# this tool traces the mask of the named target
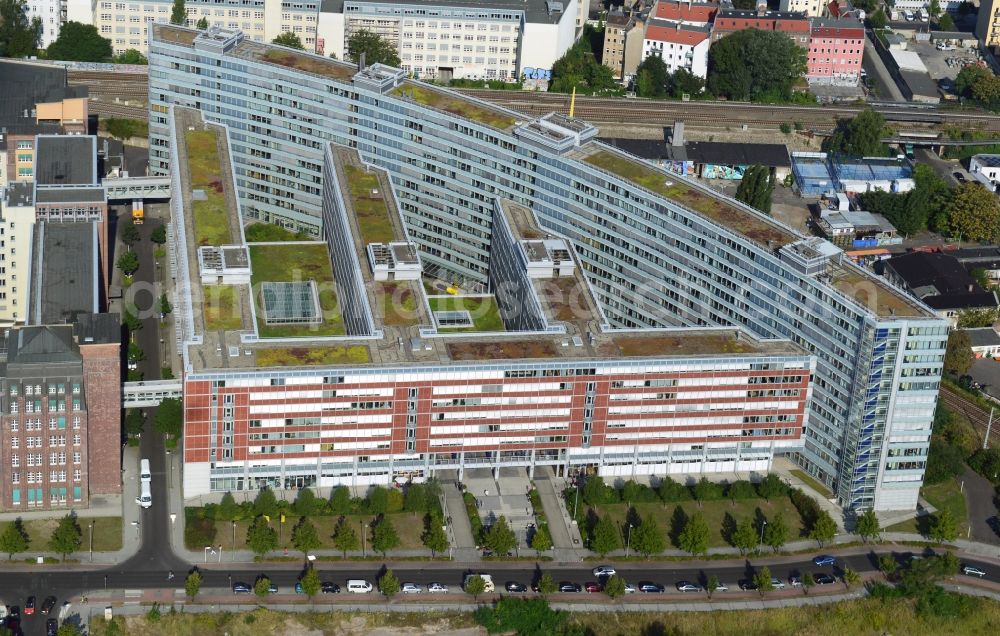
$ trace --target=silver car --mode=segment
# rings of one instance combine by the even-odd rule
[[[424,590],[422,588],[419,584],[408,582],[404,582],[401,587],[401,592],[409,594],[420,593]]]
[[[968,565],[962,566],[962,573],[968,576],[985,577],[986,572],[980,568],[974,566]]]

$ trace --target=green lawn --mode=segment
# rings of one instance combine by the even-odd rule
[[[207,330],[211,331],[226,330],[237,330],[243,327],[241,310],[237,298],[238,291],[234,286],[224,285],[210,285],[203,287],[205,304],[204,313]]]
[[[228,213],[223,188],[223,183],[217,145],[217,134],[215,130],[186,131],[186,140],[188,155],[188,165],[192,190],[199,189],[205,193],[207,200],[192,200],[196,241],[200,245],[222,245],[232,243],[228,220]]]
[[[491,296],[474,297],[452,296],[439,296],[428,298],[430,306],[432,312],[441,311],[452,311],[466,309],[470,314],[475,326],[469,327],[440,329],[441,333],[458,332],[478,332],[501,331],[505,330],[495,298]]]
[[[501,130],[505,130],[513,126],[516,122],[515,118],[503,112],[489,108],[464,98],[459,95],[429,88],[417,83],[406,82],[389,93],[395,96],[402,96],[424,105],[469,119]]]
[[[253,223],[248,225],[244,229],[244,234],[247,242],[269,242],[292,241],[305,241],[314,240],[307,232],[295,232],[274,224],[266,223]]]
[[[368,348],[364,346],[335,346],[329,347],[268,348],[256,350],[256,361],[258,366],[263,367],[327,365],[340,364],[364,364],[370,361]]]
[[[833,496],[829,488],[804,471],[799,469],[794,469],[789,472],[797,478],[805,483],[811,488],[825,497],[829,498]]]
[[[122,549],[122,517],[102,517],[90,518],[82,517],[77,519],[78,524],[81,530],[82,544],[79,552],[89,552],[90,546],[90,522],[94,521],[93,538],[93,545],[94,551],[116,551]],[[53,531],[58,524],[59,517],[48,519],[24,520],[24,527],[29,537],[29,551],[48,551],[47,545]]]
[[[381,311],[384,324],[390,326],[403,326],[416,324],[421,316],[417,308],[418,297],[412,282],[382,282],[375,284],[374,289],[378,306],[374,308],[376,312]]]
[[[729,500],[706,502],[700,507],[697,502],[690,501],[679,504],[645,503],[633,504],[642,520],[652,515],[662,532],[669,533],[671,520],[676,506],[680,505],[689,517],[696,512],[702,512],[710,531],[710,547],[725,547],[731,545],[722,538],[722,524],[726,513],[731,514],[738,522],[748,516],[754,516],[756,508],[760,508],[764,515],[769,519],[780,513],[789,529],[788,541],[795,541],[802,532],[800,515],[787,497],[780,497],[767,503],[764,499],[738,500],[734,504]],[[596,511],[601,516],[610,515],[618,527],[624,527],[627,510],[627,503],[600,506]],[[621,542],[625,543],[624,535]]]
[[[324,322],[313,325],[265,325],[264,314],[259,298],[255,298],[259,333],[261,337],[285,337],[342,335],[346,333],[336,294],[332,268],[326,245],[322,243],[304,245],[298,244],[288,245],[276,244],[272,245],[252,244],[249,248],[252,270],[251,282],[256,296],[260,293],[261,282],[301,281],[314,280],[318,288],[319,299]]]
[[[400,540],[399,549],[424,549],[421,539],[424,529],[423,513],[400,512],[387,515],[392,521]],[[331,515],[311,517],[310,521],[317,529],[320,539],[324,542],[320,549],[335,549],[331,538],[340,517]],[[225,551],[231,550],[233,534],[232,521],[217,521],[216,543],[221,543]],[[281,528],[281,534],[278,549],[288,548],[291,553],[295,551],[291,541],[292,530],[300,517],[289,515]],[[247,531],[250,524],[249,520],[236,521],[236,548],[247,549],[246,543]],[[372,515],[347,515],[348,522],[351,523],[360,542],[362,523],[370,524],[376,518]],[[369,554],[371,554],[371,533],[369,528],[366,535],[366,540]],[[276,518],[272,518],[271,526],[278,530],[281,525]],[[205,546],[188,546],[189,549],[200,549]]]
[[[390,195],[381,187],[377,174],[355,165],[344,164],[345,178],[348,184],[349,194],[359,227],[362,241],[366,243],[389,243],[395,239],[394,229],[389,217],[388,205],[385,197]],[[378,191],[378,195],[373,195],[372,191]]]
[[[958,537],[965,537],[969,527],[965,496],[960,491],[960,485],[957,479],[953,479],[940,484],[926,485],[921,488],[921,497],[938,510],[949,509],[958,523]],[[903,532],[918,533],[926,536],[930,530],[931,515],[925,515],[896,524],[884,529],[888,532]]]

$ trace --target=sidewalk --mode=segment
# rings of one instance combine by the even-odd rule
[[[479,559],[479,553],[477,547],[478,543],[473,535],[471,524],[467,514],[461,490],[453,483],[442,483],[445,512],[446,517],[451,519],[449,526],[451,532],[449,538],[452,544],[453,554],[458,561],[474,561]]]
[[[575,562],[582,561],[587,552],[583,548],[581,537],[578,529],[573,525],[557,491],[556,479],[547,468],[543,467],[535,474],[535,483],[544,512],[548,521],[549,529],[553,544],[553,555],[556,562]]]

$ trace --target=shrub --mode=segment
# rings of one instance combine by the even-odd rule
[[[552,609],[548,602],[542,599],[503,598],[490,607],[481,607],[475,613],[475,620],[490,633],[514,632],[520,636],[546,636],[560,633],[568,617],[568,612]]]
[[[816,501],[797,488],[792,488],[789,492],[789,498],[791,502],[797,510],[806,528],[811,528],[820,514],[820,510]]]
[[[786,122],[782,122],[779,127],[780,131],[784,134],[790,134],[792,130],[792,126],[790,125]]]
[[[214,545],[216,537],[216,526],[213,520],[198,516],[188,515],[185,526],[185,542],[189,549],[199,549],[209,545]]]

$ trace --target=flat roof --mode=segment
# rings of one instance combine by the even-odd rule
[[[425,83],[406,80],[389,92],[390,95],[475,121],[500,130],[509,131],[518,121],[520,115],[483,101],[473,99],[458,92],[442,89]]]
[[[425,11],[418,17],[444,19],[460,19],[460,16],[452,16],[445,13],[449,8],[492,9],[524,12],[526,21],[533,23],[557,23],[563,14],[563,10],[571,0],[560,1],[546,0],[405,0],[400,2],[385,0],[339,0],[335,3],[327,0],[322,5],[321,12],[330,12],[333,7],[349,5],[369,5],[392,6],[395,12],[391,14],[381,12],[377,15],[398,15],[412,18],[417,16],[411,15],[400,15],[399,11],[408,6],[419,7]],[[438,7],[442,11],[442,15],[437,15],[429,7]],[[553,9],[557,6],[561,8],[557,11]]]
[[[723,198],[676,175],[670,174],[650,164],[634,159],[607,146],[590,144],[577,152],[578,158],[591,165],[611,173],[664,197],[673,202],[681,204],[732,231],[771,248],[776,248],[796,241],[803,238],[792,230],[755,211]]]
[[[97,183],[96,164],[96,137],[84,135],[40,135],[37,139],[37,145],[35,151],[35,181],[40,184],[67,185],[89,185]]]
[[[56,324],[74,322],[79,314],[94,313],[100,311],[97,274],[98,246],[96,224],[92,222],[72,222],[68,223],[41,221],[35,227],[33,266],[29,296],[29,321],[33,324]]]
[[[102,186],[84,187],[47,187],[39,185],[35,194],[35,199],[36,203],[63,203],[86,202],[102,202],[106,200],[106,192]]]
[[[33,205],[34,197],[34,182],[12,181],[8,183],[5,192],[5,202],[8,207],[13,206],[20,207]],[[0,208],[1,213],[3,208]]]
[[[846,263],[839,264],[831,258],[827,272],[834,287],[851,299],[882,317],[933,317],[932,313],[915,299],[890,285],[886,281],[855,266],[851,266]]]

